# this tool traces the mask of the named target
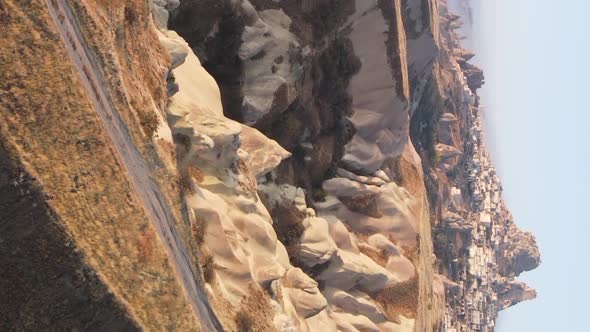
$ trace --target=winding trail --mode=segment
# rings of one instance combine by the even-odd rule
[[[223,331],[223,328],[209,305],[206,294],[201,285],[200,276],[193,270],[186,250],[183,246],[176,231],[174,219],[169,206],[155,181],[151,178],[149,169],[133,142],[127,128],[116,109],[94,55],[86,43],[75,16],[67,0],[45,0],[50,14],[56,24],[61,38],[64,42],[68,55],[75,65],[81,81],[89,96],[94,108],[99,115],[115,149],[117,157],[125,168],[129,179],[148,217],[156,229],[159,236],[166,249],[171,262],[194,312],[198,315],[202,331]]]

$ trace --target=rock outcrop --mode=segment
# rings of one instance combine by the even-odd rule
[[[530,271],[536,268],[540,265],[541,261],[539,249],[537,245],[535,237],[530,232],[524,232],[513,225],[511,226],[507,232],[507,237],[504,241],[502,246],[503,254],[499,262],[499,267],[502,274],[506,276],[519,276],[522,272]]]
[[[498,295],[502,310],[510,307],[519,303],[523,301],[532,300],[536,298],[537,294],[535,290],[529,287],[525,284],[521,282],[516,281],[512,281],[498,285]]]
[[[475,93],[477,89],[481,88],[485,82],[485,78],[482,70],[476,66],[466,62],[461,65],[465,75],[467,83],[470,89]]]

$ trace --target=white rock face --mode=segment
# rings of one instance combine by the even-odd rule
[[[279,165],[282,160],[292,156],[289,152],[282,148],[279,144],[265,136],[256,129],[242,124],[242,143],[241,148],[248,153],[247,162],[252,173],[257,177],[264,175]]]
[[[367,256],[360,254],[356,254],[342,250],[339,250],[333,264],[324,272],[318,278],[324,281],[327,285],[344,290],[349,290],[354,287],[358,287],[365,292],[376,292],[383,289],[388,286],[392,286],[397,281],[393,275],[383,267],[378,264]]]
[[[374,234],[367,239],[368,244],[377,250],[381,251],[388,256],[386,268],[398,281],[407,281],[415,275],[415,269],[413,264],[409,259],[402,255],[402,251],[386,237],[381,234]]]
[[[300,269],[298,268],[292,268],[287,273],[285,277],[286,281],[284,284],[283,290],[291,300],[298,314],[305,318],[311,317],[321,312],[327,305],[327,301],[317,288],[318,284]]]
[[[239,58],[244,61],[245,73],[245,79],[243,88],[244,98],[242,110],[245,124],[252,124],[270,112],[276,96],[280,93],[284,94],[284,102],[286,107],[294,98],[293,84],[296,74],[291,66],[290,51],[300,48],[296,38],[290,31],[291,19],[281,10],[268,9],[257,14],[253,7],[245,0],[242,6],[244,13],[253,23],[246,26],[242,35],[243,44],[239,47]]]
[[[336,244],[329,234],[329,226],[327,221],[324,218],[311,217],[304,219],[303,224],[305,228],[301,238],[301,247],[299,257],[306,266],[312,267],[326,262],[332,259],[338,248]]]
[[[351,180],[347,178],[333,178],[323,182],[323,188],[329,193],[335,196],[351,196],[361,194],[380,194],[380,187],[359,182]]]
[[[168,52],[172,61],[171,65],[172,69],[176,68],[182,64],[183,64],[188,54],[190,47],[176,32],[172,31],[157,31],[159,38],[160,42]]]
[[[330,230],[330,235],[340,249],[359,254],[360,252],[356,243],[356,238],[353,238],[354,235],[350,233],[345,225],[339,219],[332,215],[326,213],[325,218],[329,222]]]
[[[270,216],[257,194],[255,177],[267,173],[290,155],[276,143],[257,131],[224,117],[221,103],[220,92],[213,78],[206,72],[193,52],[188,50],[183,62],[177,61],[173,73],[180,90],[171,98],[167,111],[169,124],[173,134],[188,137],[188,152],[182,162],[186,165],[195,166],[204,172],[201,180],[192,183],[194,193],[186,198],[189,214],[194,220],[205,223],[206,234],[203,246],[214,259],[215,279],[215,289],[231,304],[237,306],[253,284],[265,287],[273,285],[283,297],[279,302],[284,305],[276,309],[275,325],[286,331],[311,331],[305,319],[317,316],[329,321],[329,316],[320,313],[325,310],[327,303],[317,287],[317,283],[300,270],[290,264],[286,249],[277,239]],[[317,220],[310,220],[307,249],[311,252],[322,252],[319,234],[328,228]],[[173,54],[187,44],[173,32],[162,31],[160,38],[164,46]],[[306,210],[305,201],[301,189],[290,187],[280,191]],[[316,318],[311,321],[316,326],[330,326],[330,322]],[[330,242],[323,255],[330,256]],[[243,162],[243,167],[237,167],[239,159]]]
[[[224,117],[222,109],[219,89],[213,79],[201,65],[197,57],[190,51],[184,63],[173,71],[180,90],[171,99],[170,105],[167,110],[169,122],[174,134],[183,134],[191,139],[191,149],[186,158],[186,162],[190,164],[196,162],[205,166],[210,165],[216,168],[230,168],[237,160],[237,152],[241,142],[240,134],[242,128],[240,124]]]
[[[367,295],[357,291],[351,291],[350,293],[337,289],[338,288],[327,287],[324,292],[327,299],[334,305],[346,311],[355,315],[361,315],[365,316],[373,321],[387,320],[385,316],[378,307]]]
[[[158,29],[167,29],[168,20],[169,16],[169,11],[177,8],[180,4],[180,0],[153,0],[151,4],[151,9],[153,17],[155,24]]]
[[[391,322],[385,316],[380,305],[368,295],[378,293],[385,288],[410,279],[416,275],[414,264],[405,256],[401,246],[415,246],[416,242],[419,202],[403,188],[390,181],[385,172],[378,172],[379,177],[358,176],[348,171],[338,170],[338,177],[324,181],[323,188],[327,193],[326,202],[316,203],[317,215],[327,221],[330,235],[338,249],[331,259],[328,267],[316,278],[325,284],[324,294],[331,308],[338,308],[338,311],[330,310],[330,317],[335,321],[338,331],[414,331],[415,320],[401,317],[399,322]],[[352,211],[338,199],[339,196],[370,195],[375,201],[376,207],[383,215],[378,218]],[[383,266],[377,263],[376,258],[367,256],[364,252],[372,252],[383,257]],[[356,234],[366,234],[367,238],[361,238]]]
[[[417,233],[416,224],[417,217],[411,208],[417,203],[411,195],[403,188],[398,186],[394,183],[389,183],[380,187],[364,185],[342,178],[329,179],[324,184],[324,188],[329,195],[325,203],[321,203],[317,204],[318,210],[318,215],[322,217],[329,215],[334,216],[346,224],[355,232],[364,233],[392,233],[392,236],[403,244],[413,244]],[[352,196],[356,194],[366,194],[368,193],[377,195],[375,199],[378,209],[384,213],[383,217],[377,218],[351,211],[337,200],[334,196]]]
[[[326,315],[324,319],[314,318],[308,323],[310,327],[331,322],[330,327],[320,325],[328,330],[346,330],[355,331],[359,329],[408,331],[407,326],[413,326],[411,321],[399,324],[387,321],[380,306],[369,296],[397,283],[411,278],[416,274],[414,266],[403,254],[403,250],[390,240],[391,238],[401,245],[416,245],[416,235],[415,224],[416,217],[410,209],[416,201],[404,189],[391,182],[387,183],[380,178],[359,176],[344,170],[338,170],[342,176],[325,181],[324,188],[328,194],[325,203],[316,203],[317,213],[305,205],[300,189],[286,185],[277,186],[271,182],[263,184],[258,189],[271,199],[271,204],[281,204],[285,206],[295,206],[301,211],[306,212],[308,217],[303,220],[304,231],[301,240],[298,256],[300,264],[309,269],[322,265],[321,273],[314,278],[324,284],[323,294],[326,298],[328,307],[319,316]],[[381,218],[373,218],[351,211],[339,201],[338,196],[353,196],[367,193],[375,196],[379,207],[385,212]],[[363,253],[363,249],[382,254],[384,258],[381,266],[372,258]],[[365,239],[358,237],[355,233],[372,234]]]
[[[206,72],[193,52],[187,49],[187,43],[174,32],[165,30],[159,33],[159,38],[174,60],[176,55],[177,62],[172,64],[177,66],[173,71],[177,85],[182,88],[170,99],[170,104],[167,110],[168,122],[174,135],[179,133],[190,139],[190,146],[184,162],[188,164],[197,164],[203,167],[210,167],[217,170],[235,167],[237,160],[237,152],[241,143],[240,133],[242,128],[240,124],[224,117],[221,102],[220,92],[214,79]]]
[[[354,115],[350,118],[358,132],[346,146],[343,161],[349,169],[372,173],[378,170],[385,159],[398,155],[402,152],[409,133],[409,120],[408,105],[405,100],[406,96],[399,96],[397,90],[397,84],[405,84],[405,82],[397,82],[393,76],[387,55],[386,39],[389,33],[389,28],[375,0],[356,0],[357,14],[353,15],[352,26],[352,31],[349,36],[352,41],[355,54],[360,58],[362,65],[360,70],[352,79],[348,88],[348,92],[353,98],[353,105]],[[404,45],[401,53],[405,53]]]
[[[359,176],[353,173],[341,168],[337,169],[337,175],[357,182],[369,185],[381,186],[387,183],[385,182],[390,182],[389,178],[387,177],[383,171],[379,170],[376,174],[378,173],[382,177],[377,176],[371,177],[363,176]]]
[[[273,183],[266,183],[258,186],[258,191],[263,194],[269,199],[269,205],[274,206],[277,204],[281,204],[285,206],[288,206],[292,204],[298,209],[303,212],[307,212],[307,206],[305,202],[305,194],[302,189],[286,184],[281,185],[277,185]]]
[[[403,20],[411,22],[412,30],[407,33],[407,47],[409,74],[411,81],[423,77],[428,76],[427,72],[431,70],[436,58],[438,54],[438,49],[440,42],[438,27],[438,17],[427,17],[428,13],[422,11],[422,2],[418,1],[405,1],[407,13]]]
[[[261,186],[263,192],[270,197],[276,197],[275,201],[287,205],[294,204],[299,210],[308,212],[308,217],[303,221],[304,231],[301,240],[300,252],[297,256],[306,268],[313,268],[321,264],[323,270],[315,279],[323,283],[324,287],[323,293],[329,306],[323,311],[338,331],[357,331],[361,329],[380,331],[413,331],[414,320],[401,319],[400,323],[389,322],[382,311],[381,307],[368,295],[378,293],[385,288],[414,277],[416,272],[413,263],[403,255],[403,250],[389,239],[393,239],[400,245],[416,245],[416,216],[412,210],[416,203],[414,198],[404,189],[391,182],[385,182],[382,178],[388,178],[381,173],[381,178],[357,176],[353,173],[339,169],[338,174],[342,176],[325,181],[324,188],[327,193],[326,202],[316,204],[317,212],[307,208],[294,187],[283,185],[265,184]],[[378,207],[384,212],[382,218],[373,218],[349,210],[337,197],[342,196],[354,196],[361,194],[374,194]],[[382,254],[384,258],[383,265],[378,264],[373,258],[364,254],[363,250]],[[371,234],[365,239],[359,238],[355,233]]]

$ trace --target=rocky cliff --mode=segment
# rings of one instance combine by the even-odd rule
[[[514,224],[510,224],[509,228],[506,232],[506,239],[502,244],[502,250],[507,254],[500,256],[499,267],[502,274],[506,276],[517,276],[524,272],[533,270],[541,263],[539,250],[534,237],[531,233],[520,230]]]
[[[521,282],[514,281],[507,283],[501,285],[498,291],[501,309],[504,309],[523,301],[532,300],[536,298],[537,294],[535,290],[529,287],[525,284]]]
[[[2,282],[6,293],[0,303],[2,326],[9,330],[75,329],[79,330],[376,331],[434,331],[442,328],[450,281],[440,275],[450,272],[438,267],[444,259],[433,242],[442,223],[465,234],[477,229],[465,213],[472,200],[458,189],[468,175],[459,172],[469,153],[464,137],[473,125],[474,92],[484,84],[482,71],[467,62],[474,55],[458,46],[451,27],[456,20],[436,0],[162,0],[107,3],[96,1],[9,1],[0,5],[0,18],[10,32],[3,38],[21,54],[1,49],[0,126],[4,172],[0,184],[7,192],[0,197],[0,243],[12,253],[3,257]],[[512,280],[515,275],[538,266],[538,250],[531,235],[511,228],[499,245],[498,265],[505,283],[496,289],[503,308],[534,292]],[[9,291],[11,284],[26,285],[34,285],[32,296]],[[24,282],[17,281],[19,270],[28,271]]]

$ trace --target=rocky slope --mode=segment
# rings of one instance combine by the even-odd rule
[[[9,1],[0,5],[0,16],[10,32],[6,41],[21,48],[22,57],[3,49],[0,124],[5,172],[0,184],[7,191],[1,196],[0,244],[14,249],[0,263],[18,268],[2,271],[6,291],[22,266],[64,282],[69,288],[37,284],[32,274],[26,278],[45,294],[23,298],[16,292],[8,292],[0,306],[3,327],[16,330],[47,329],[52,320],[67,315],[59,329],[175,330],[282,331],[435,331],[445,326],[445,299],[450,283],[434,254],[432,227],[446,223],[465,233],[475,228],[464,212],[472,199],[459,190],[462,175],[448,176],[467,156],[464,137],[473,121],[465,106],[477,103],[473,92],[483,84],[483,73],[467,62],[472,55],[456,46],[445,7],[434,0],[162,0],[107,3],[100,1],[49,1],[42,3]],[[499,246],[498,268],[505,281],[497,291],[502,308],[535,293],[512,277],[537,265],[535,240],[508,223],[509,230]],[[109,119],[102,117],[92,95],[104,92],[138,152],[138,161],[129,166],[116,136],[110,135]],[[58,3],[71,9],[83,41],[75,47],[97,65],[82,67],[72,55],[69,36],[57,29],[64,21],[59,15],[52,21],[49,10]],[[134,182],[142,164],[154,185],[148,190]],[[169,232],[162,231],[157,211],[169,211]],[[161,208],[153,209],[145,196],[162,195]],[[80,85],[94,76],[103,78],[105,83]],[[40,241],[57,250],[34,249]],[[46,260],[32,259],[32,252],[50,257]],[[47,310],[54,298],[64,304]],[[47,231],[45,239],[31,235]]]
[[[270,288],[272,300],[282,303],[283,310],[298,330],[413,330],[420,311],[431,329],[436,325],[433,290],[419,289],[434,282],[429,255],[424,270],[416,252],[420,250],[419,238],[429,222],[421,177],[421,164],[409,140],[409,85],[405,30],[402,22],[402,3],[357,2],[343,1],[333,10],[334,3],[263,2],[220,2],[185,2],[172,12],[169,26],[188,41],[190,48],[185,63],[173,71],[180,91],[172,99],[170,109],[174,109],[177,96],[183,93],[183,76],[197,71],[188,67],[195,58],[191,51],[195,52],[219,84],[222,104],[217,106],[217,113],[244,123],[240,136],[245,144],[214,153],[218,160],[199,160],[204,153],[187,153],[196,157],[192,165],[203,172],[195,197],[188,200],[188,206],[208,224],[204,246],[213,258],[216,276],[210,287],[235,305],[248,292],[248,283]],[[254,169],[242,160],[252,160],[253,133],[259,134],[258,150],[266,150],[269,164]],[[412,193],[394,181],[396,158],[408,164],[407,180],[416,183]],[[220,161],[229,150],[235,154],[227,166],[231,179],[219,178]],[[228,232],[239,235],[234,246],[226,244]],[[263,235],[271,224],[275,234],[267,241]],[[289,278],[296,277],[301,286],[289,289]],[[218,181],[237,190],[232,196]],[[207,17],[205,22],[193,19],[196,12]],[[395,297],[400,292],[407,292],[407,301]],[[280,146],[264,137],[258,131],[277,141]],[[249,210],[248,219],[238,211]],[[387,159],[392,166],[383,169]],[[195,127],[194,133],[206,132]]]

